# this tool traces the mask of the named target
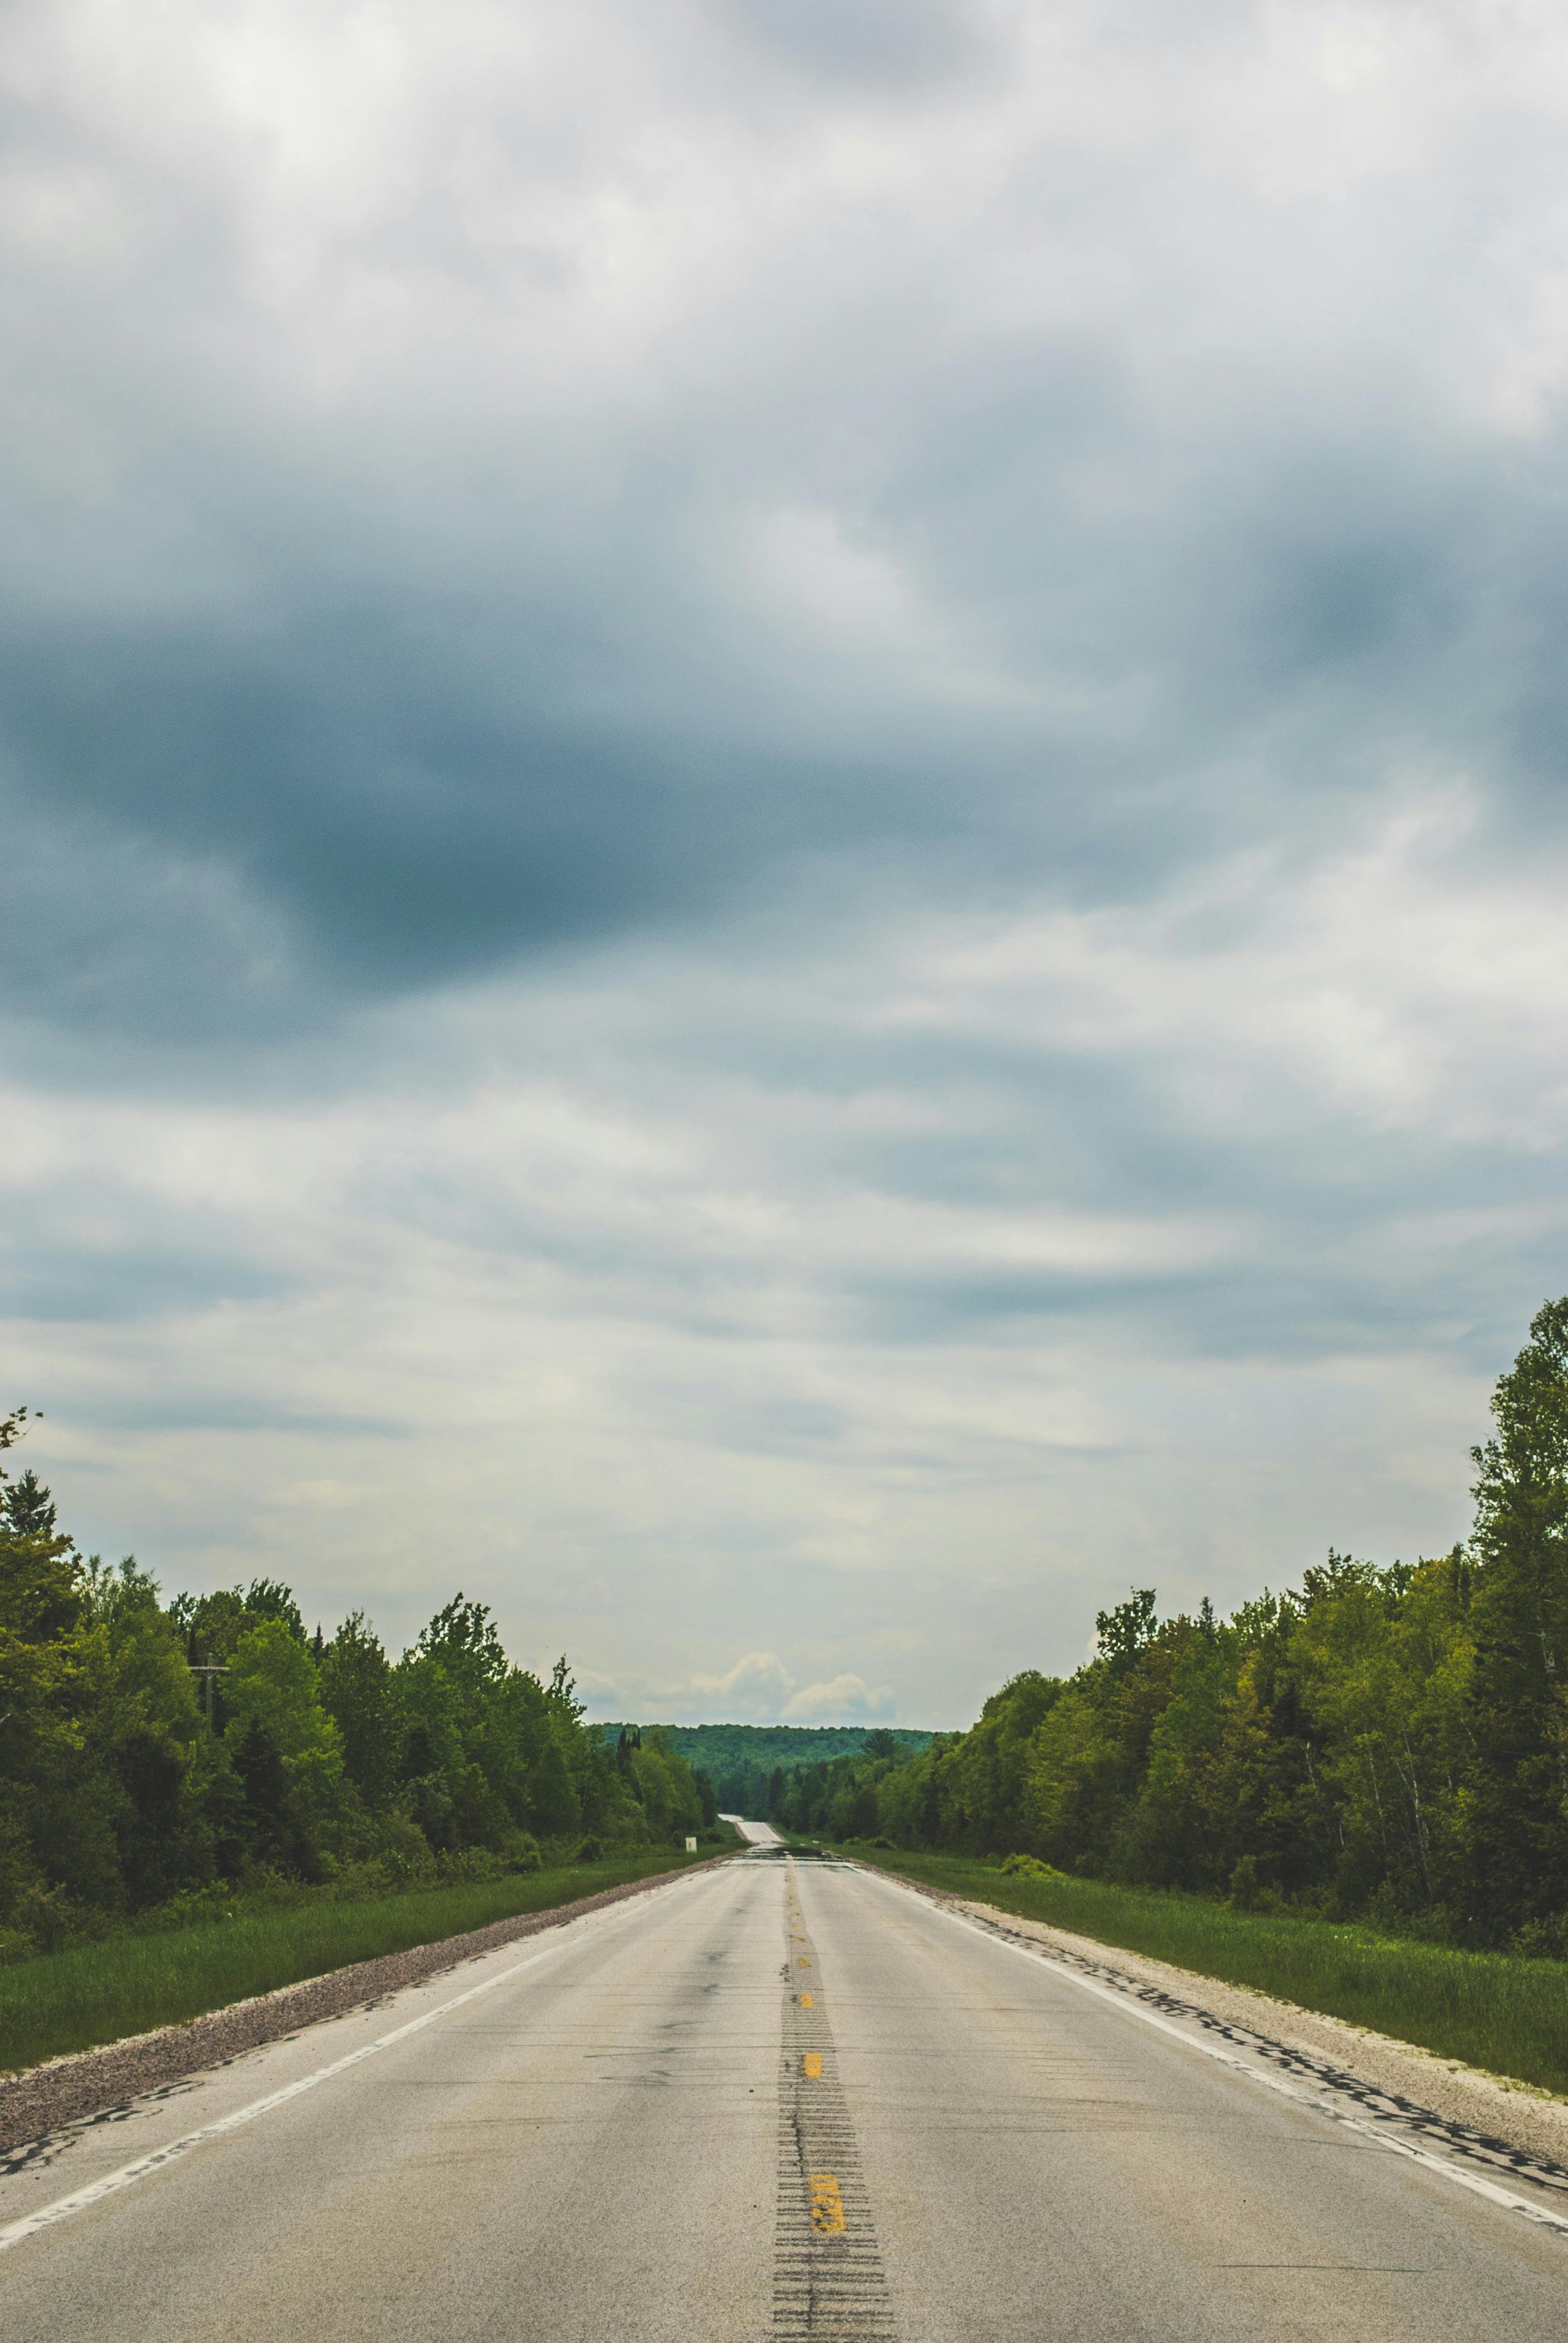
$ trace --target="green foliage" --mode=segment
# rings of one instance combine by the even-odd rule
[[[1568,1906],[1568,1302],[1567,1299],[1544,1306],[1532,1323],[1530,1342],[1498,1385],[1493,1403],[1495,1436],[1473,1454],[1476,1466],[1475,1584],[1471,1623],[1476,1653],[1468,1715],[1475,1745],[1462,1822],[1476,1909],[1520,1929],[1561,1916]]]
[[[775,1811],[789,1775],[812,1767],[825,1768],[839,1758],[860,1755],[880,1760],[905,1750],[924,1748],[933,1737],[927,1732],[906,1728],[847,1726],[816,1727],[720,1724],[659,1727],[670,1749],[712,1785],[713,1812],[737,1813],[755,1820],[781,1820],[781,1809]],[[600,1729],[607,1742],[626,1746],[643,1728],[610,1723]]]
[[[130,1558],[115,1569],[77,1553],[35,1475],[0,1473],[0,1964],[136,1927],[160,1913],[200,1906],[203,1897],[327,1888],[350,1878],[371,1879],[379,1893],[455,1875],[454,1865],[528,1875],[590,1840],[608,1855],[678,1845],[712,1823],[718,1805],[665,1734],[638,1735],[619,1763],[598,1729],[586,1726],[564,1657],[547,1682],[509,1664],[487,1606],[457,1594],[439,1611],[396,1663],[359,1613],[332,1636],[308,1635],[294,1593],[273,1580],[162,1601],[155,1580]],[[0,1453],[23,1432],[25,1410],[0,1421]]]
[[[1385,1569],[1332,1552],[1283,1595],[1265,1592],[1221,1622],[1210,1607],[1162,1621],[1149,1588],[1099,1614],[1095,1655],[1066,1683],[1026,1671],[1000,1688],[968,1734],[933,1738],[926,1747],[798,1768],[769,1784],[761,1811],[786,1827],[931,1851],[1030,1858],[1082,1881],[1198,1891],[1249,1915],[1297,1914],[1473,1946],[1568,1956],[1568,1299],[1544,1306],[1493,1401],[1496,1436],[1476,1452],[1476,1524],[1468,1550]]]
[[[390,1799],[397,1779],[401,1744],[395,1702],[392,1668],[379,1639],[358,1611],[347,1617],[322,1654],[319,1665],[320,1702],[336,1726],[347,1775],[370,1810],[383,1809]]]
[[[178,1898],[266,1879],[327,1885],[369,1864],[389,1881],[425,1881],[443,1864],[558,1858],[586,1842],[608,1850],[678,1845],[726,1810],[772,1821],[788,1834],[987,1857],[1022,1856],[1081,1882],[1197,1892],[1251,1917],[1293,1914],[1466,1946],[1568,1956],[1568,1300],[1545,1305],[1493,1398],[1494,1437],[1476,1453],[1476,1524],[1468,1549],[1385,1569],[1332,1552],[1286,1594],[1263,1593],[1222,1621],[1210,1608],[1165,1619],[1147,1587],[1100,1614],[1096,1653],[1069,1681],[1024,1669],[994,1694],[970,1732],[944,1736],[882,1728],[586,1726],[565,1658],[546,1681],[509,1664],[487,1606],[457,1594],[395,1662],[360,1614],[311,1637],[291,1590],[270,1580],[166,1602],[133,1560],[113,1570],[78,1554],[35,1474],[0,1473],[0,1959],[100,1934]],[[20,1410],[0,1421],[0,1455],[25,1429]]]

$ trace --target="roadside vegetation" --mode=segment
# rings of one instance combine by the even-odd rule
[[[1473,1530],[1448,1554],[1383,1567],[1332,1551],[1292,1589],[1261,1593],[1223,1619],[1208,1604],[1165,1617],[1147,1587],[1099,1614],[1095,1654],[1068,1679],[1025,1667],[992,1695],[970,1732],[932,1737],[875,1728],[841,1754],[786,1768],[782,1751],[722,1727],[723,1805],[795,1835],[980,1866],[994,1901],[1004,1856],[1032,1859],[1031,1896],[1056,1897],[1058,1924],[1282,1995],[1526,2079],[1563,2075],[1568,1953],[1568,1298],[1544,1305],[1493,1397],[1493,1436],[1475,1451]],[[305,1890],[353,1909],[678,1849],[716,1819],[719,1786],[660,1728],[588,1726],[563,1657],[548,1682],[509,1663],[487,1609],[457,1594],[396,1660],[361,1614],[312,1633],[291,1589],[273,1583],[168,1599],[133,1558],[112,1569],[78,1553],[40,1483],[25,1472],[0,1485],[0,1970],[101,1940],[175,1935],[237,1896],[302,1929]],[[0,1451],[25,1429],[21,1411],[0,1422]]]
[[[1063,1924],[1322,2006],[1515,2072],[1563,2073],[1568,1950],[1568,1299],[1545,1304],[1493,1397],[1493,1437],[1473,1451],[1475,1513],[1471,1538],[1444,1554],[1382,1568],[1334,1551],[1284,1593],[1263,1592],[1223,1619],[1208,1604],[1164,1618],[1150,1588],[1100,1614],[1094,1656],[1065,1680],[1025,1668],[989,1699],[976,1725],[913,1752],[874,1732],[859,1755],[794,1771],[755,1809],[785,1831],[972,1861],[1021,1854],[1069,1878],[1040,1889]],[[1499,2016],[1490,2034],[1483,2005],[1493,1991],[1526,2016]],[[1468,1966],[1461,1954],[1516,1956]]]
[[[851,1845],[843,1850],[921,1884],[1237,1986],[1242,1986],[1561,2096],[1568,2096],[1568,1963],[1460,1949],[1385,1936],[1367,1927],[1236,1909],[1201,1897],[1138,1890],[1045,1872],[1041,1865]]]
[[[773,1800],[781,1798],[790,1777],[803,1770],[861,1754],[874,1735],[879,1747],[923,1750],[935,1737],[930,1731],[906,1727],[766,1725],[719,1724],[660,1727],[675,1752],[712,1781],[720,1810],[762,1818]],[[623,1728],[608,1724],[601,1730],[613,1741]]]
[[[440,1940],[711,1858],[737,1843],[731,1828],[721,1825],[699,1835],[699,1851],[649,1850],[393,1895],[347,1896],[338,1888],[298,1888],[233,1899],[221,1910],[194,1908],[183,1926],[146,1926],[0,1967],[0,2068],[10,2071],[166,2026],[347,1966]]]
[[[528,1875],[679,1851],[717,1820],[714,1789],[656,1730],[622,1729],[612,1745],[585,1719],[564,1657],[547,1681],[508,1661],[487,1606],[455,1594],[399,1657],[389,1654],[363,1614],[312,1630],[292,1589],[275,1581],[168,1598],[133,1557],[113,1567],[78,1551],[35,1474],[0,1473],[0,1969],[124,1936],[174,1935],[240,1907],[269,1912],[264,1930],[307,1930],[310,1892],[364,1914],[377,1900],[409,1912],[417,1897],[487,1886],[517,1896]],[[23,1410],[0,1422],[0,1453],[13,1448],[25,1423]],[[170,1959],[198,1960],[186,1944]]]

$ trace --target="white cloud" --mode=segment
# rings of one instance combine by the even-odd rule
[[[787,1721],[822,1723],[847,1723],[892,1717],[895,1704],[893,1695],[887,1687],[874,1693],[858,1674],[843,1672],[831,1680],[802,1687],[791,1695],[782,1715]]]
[[[795,1681],[774,1653],[754,1651],[744,1655],[722,1675],[693,1674],[690,1685],[690,1697],[705,1704],[715,1721],[773,1721],[781,1714],[790,1696]]]
[[[751,1652],[721,1675],[694,1674],[686,1693],[675,1696],[674,1705],[681,1715],[718,1721],[748,1722],[849,1723],[892,1717],[897,1703],[888,1686],[873,1691],[859,1674],[842,1671],[830,1680],[800,1684],[775,1652]]]

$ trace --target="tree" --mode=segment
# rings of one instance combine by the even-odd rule
[[[312,1850],[276,1729],[257,1713],[232,1725],[227,1738],[233,1769],[242,1790],[248,1851],[256,1860],[279,1869],[315,1870]]]
[[[1097,1646],[1100,1654],[1111,1672],[1121,1674],[1132,1667],[1157,1633],[1157,1597],[1154,1588],[1132,1589],[1128,1601],[1096,1615]]]
[[[103,1636],[95,1631],[87,1597],[86,1573],[71,1538],[58,1530],[49,1493],[28,1473],[5,1485],[0,1506],[0,1878],[6,1899],[0,1920],[49,1946],[67,1939],[80,1915],[95,1907],[116,1911],[124,1893],[115,1831],[125,1794],[106,1759],[103,1727],[112,1715],[112,1672]],[[0,1451],[14,1444],[26,1413],[19,1410],[0,1423]]]
[[[317,1673],[307,1644],[282,1618],[264,1619],[236,1643],[224,1685],[230,1722],[224,1736],[246,1791],[258,1845],[270,1850],[264,1859],[289,1864],[314,1877],[319,1869],[321,1854],[341,1814],[342,1751],[337,1726],[319,1702]],[[282,1767],[286,1794],[280,1807],[273,1797],[273,1755]]]
[[[48,1489],[40,1483],[30,1466],[5,1489],[0,1503],[7,1533],[15,1538],[52,1537],[56,1528],[56,1509]]]
[[[576,1699],[575,1679],[570,1672],[567,1657],[564,1654],[558,1657],[552,1669],[549,1694],[551,1700],[572,1725],[576,1725],[585,1713],[585,1704]]]
[[[297,1641],[305,1644],[307,1637],[303,1616],[291,1589],[283,1583],[264,1578],[252,1580],[245,1597],[245,1608],[251,1620],[275,1622],[283,1624]]]
[[[416,1648],[421,1656],[437,1661],[454,1677],[471,1690],[500,1680],[507,1674],[508,1661],[487,1604],[467,1601],[459,1592],[421,1631]]]
[[[581,1826],[581,1809],[564,1755],[553,1737],[544,1746],[529,1779],[530,1821],[541,1838],[569,1836]]]
[[[230,1662],[224,1694],[234,1725],[243,1729],[258,1718],[269,1727],[284,1757],[294,1760],[319,1756],[341,1764],[341,1746],[336,1725],[320,1703],[317,1672],[307,1646],[282,1620],[264,1620],[238,1641]]]
[[[346,1619],[321,1654],[319,1667],[320,1701],[338,1730],[346,1775],[367,1806],[374,1812],[385,1807],[397,1781],[398,1729],[393,1697],[392,1669],[381,1642],[357,1610]]]
[[[719,1803],[716,1789],[709,1775],[704,1769],[693,1768],[691,1777],[699,1798],[703,1826],[711,1829],[718,1819]]]
[[[194,1765],[197,1744],[205,1735],[195,1679],[187,1667],[180,1633],[160,1603],[156,1582],[128,1556],[114,1570],[91,1558],[85,1567],[82,1582],[96,1690],[86,1743],[117,1792],[113,1821],[125,1898],[132,1909],[153,1904],[212,1877],[216,1840]]]
[[[1473,1923],[1484,1936],[1557,1925],[1568,1906],[1568,1297],[1544,1305],[1532,1322],[1530,1341],[1497,1384],[1492,1400],[1494,1436],[1474,1451],[1476,1519],[1472,1544],[1476,1567],[1471,1617],[1476,1650],[1469,1710],[1473,1752],[1465,1784],[1464,1835],[1469,1855]]]

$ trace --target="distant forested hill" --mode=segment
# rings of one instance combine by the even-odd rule
[[[927,1730],[869,1726],[818,1726],[706,1725],[664,1726],[671,1746],[692,1768],[706,1772],[716,1780],[742,1767],[768,1772],[781,1767],[787,1770],[859,1754],[872,1733],[887,1734],[897,1745],[917,1751],[926,1749],[934,1735]],[[623,1728],[618,1722],[601,1727],[606,1741],[616,1744]]]
[[[780,1820],[790,1786],[805,1779],[815,1783],[835,1763],[862,1761],[881,1766],[906,1762],[928,1748],[935,1736],[923,1730],[871,1726],[816,1727],[720,1724],[658,1728],[672,1754],[690,1767],[701,1796],[715,1803],[719,1811],[757,1820]],[[602,1729],[607,1742],[619,1743],[638,1734],[638,1728],[608,1723]]]

